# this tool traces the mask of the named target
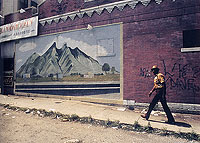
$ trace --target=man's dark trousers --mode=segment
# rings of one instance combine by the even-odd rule
[[[158,102],[159,101],[160,101],[167,116],[168,120],[168,122],[175,122],[175,121],[169,108],[167,104],[165,95],[166,93],[166,89],[164,88],[160,88],[162,89],[157,89],[156,92],[156,94],[153,99],[151,103],[150,104],[148,111],[146,115],[146,119],[148,120],[151,113],[151,112],[155,106]]]

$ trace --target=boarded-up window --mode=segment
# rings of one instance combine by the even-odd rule
[[[200,47],[200,29],[196,29],[194,30],[187,30],[183,31],[183,48],[196,47]]]

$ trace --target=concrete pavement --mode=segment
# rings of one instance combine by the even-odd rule
[[[122,123],[134,124],[136,120],[140,124],[147,127],[149,121],[153,129],[154,128],[165,129],[178,132],[194,132],[198,134],[200,134],[200,115],[182,114],[177,113],[173,114],[177,123],[177,124],[174,125],[166,124],[167,118],[166,118],[164,113],[162,112],[154,111],[150,118],[150,121],[145,120],[140,117],[141,113],[141,110],[137,109],[133,110],[129,110],[121,106],[111,106],[91,103],[72,100],[67,100],[51,98],[31,97],[17,96],[13,96],[9,95],[9,96],[0,95],[0,103],[3,104],[8,104],[11,106],[15,106],[19,107],[30,108],[43,109],[47,111],[52,111],[59,112],[63,114],[68,114],[70,115],[75,114],[79,116],[80,117],[88,117],[90,116],[95,119],[104,120],[119,121]]]

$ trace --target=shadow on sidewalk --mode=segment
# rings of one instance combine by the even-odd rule
[[[172,124],[165,122],[153,120],[148,120],[148,121],[160,123],[167,124],[174,125],[182,127],[190,128],[193,127],[189,124],[184,122],[176,122],[173,124]]]
[[[177,126],[190,128],[192,127],[190,124],[182,122],[175,122],[174,126],[175,125]]]

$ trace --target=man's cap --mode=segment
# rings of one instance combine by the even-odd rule
[[[156,69],[159,70],[158,66],[156,65],[154,65],[151,69],[151,71]]]

